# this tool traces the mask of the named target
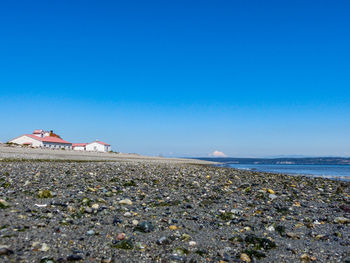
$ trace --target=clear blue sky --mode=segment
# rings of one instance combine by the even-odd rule
[[[0,5],[0,108],[1,124],[0,141],[5,141],[38,128],[52,129],[66,140],[73,142],[86,142],[97,139],[111,143],[116,151],[169,156],[207,156],[215,150],[221,151],[230,156],[321,155],[350,156],[350,1],[313,0],[267,1],[191,1],[185,0],[159,1],[20,1],[4,0]]]

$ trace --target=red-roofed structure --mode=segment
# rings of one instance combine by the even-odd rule
[[[54,148],[55,149],[72,149],[72,143],[69,142],[62,139],[58,137],[48,136],[48,132],[44,132],[43,130],[36,130],[31,134],[25,134],[21,136],[15,138],[10,141],[9,142],[22,145],[30,145],[34,147]]]
[[[34,130],[33,134],[42,134],[44,131],[41,129],[36,129],[38,130]]]
[[[91,151],[106,152],[110,152],[111,150],[111,145],[100,141],[98,140],[95,141],[90,143],[86,145],[86,151]]]
[[[112,145],[99,141],[96,140],[95,142],[106,146],[110,146]]]
[[[85,151],[86,149],[86,147],[87,143],[73,143],[72,145],[72,149],[74,150]]]
[[[107,152],[111,151],[111,145],[107,143],[97,140],[93,142],[89,143],[71,143],[62,139],[59,135],[56,134],[52,131],[48,132],[41,129],[36,129],[38,130],[34,130],[33,134],[25,134],[21,136],[15,138],[9,141],[9,142],[21,145],[36,147],[40,147],[57,149],[70,149],[84,151],[88,151]]]
[[[80,147],[78,146],[83,147],[87,145],[87,143],[86,143],[73,143],[72,146],[75,147]]]

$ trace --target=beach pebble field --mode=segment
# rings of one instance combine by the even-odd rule
[[[2,160],[0,164],[0,262],[219,262],[350,262],[350,183],[319,178],[312,178],[245,171],[197,164],[127,160],[96,162],[92,161]]]

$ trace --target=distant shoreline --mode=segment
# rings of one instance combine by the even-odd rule
[[[230,164],[281,164],[286,165],[290,164],[303,165],[316,165],[314,164],[323,165],[350,165],[350,158],[344,157],[317,157],[295,158],[233,158],[227,157],[223,158],[211,157],[200,157],[195,159]]]

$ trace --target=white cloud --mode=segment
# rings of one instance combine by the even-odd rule
[[[210,156],[217,157],[226,157],[228,156],[224,153],[220,151],[216,150],[214,152],[210,154]]]

